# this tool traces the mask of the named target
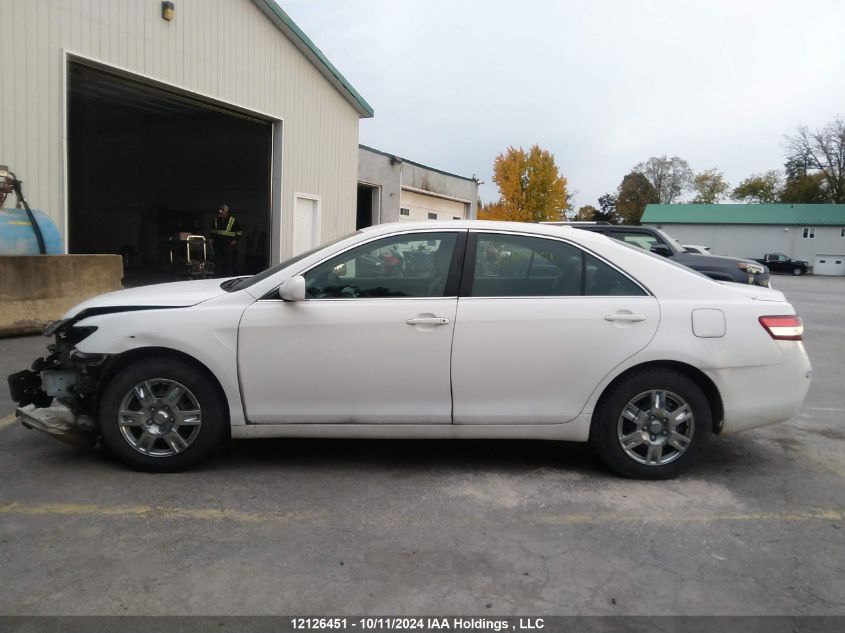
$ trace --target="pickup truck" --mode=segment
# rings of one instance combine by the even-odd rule
[[[801,260],[794,260],[787,256],[781,253],[766,253],[762,259],[753,260],[768,267],[772,272],[776,272],[790,274],[797,276],[808,273],[810,269],[809,262]]]
[[[769,287],[769,271],[765,265],[753,260],[711,255],[695,254],[689,252],[671,236],[659,229],[649,227],[630,225],[614,225],[606,223],[566,222],[545,222],[544,224],[568,225],[581,230],[587,230],[600,233],[670,259],[716,280],[750,284]]]

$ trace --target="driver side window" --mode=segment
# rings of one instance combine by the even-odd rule
[[[454,252],[457,234],[453,232],[406,234],[380,239],[347,251],[315,267],[304,275],[306,282],[306,297],[310,299],[326,299],[406,297],[439,297],[444,295],[448,275]]]

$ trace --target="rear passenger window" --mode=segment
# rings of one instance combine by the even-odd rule
[[[615,269],[590,254],[585,253],[585,289],[584,294],[590,296],[641,296],[646,294],[638,285]]]
[[[514,296],[557,296],[580,295],[582,256],[579,249],[564,242],[531,237],[488,234],[480,234],[477,241],[475,271],[471,296],[493,297]]]
[[[473,282],[470,296],[477,297],[576,296],[585,295],[600,296],[616,295],[639,296],[646,294],[636,284],[608,265],[568,243],[544,238],[495,234],[478,234],[477,241]]]

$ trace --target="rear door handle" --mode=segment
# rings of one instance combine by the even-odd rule
[[[441,317],[417,317],[415,318],[410,318],[406,320],[406,324],[413,325],[445,325],[450,322],[449,318]]]
[[[630,322],[640,322],[646,320],[646,315],[630,314],[620,313],[622,314],[612,314],[604,316],[604,320],[611,322],[617,321]]]

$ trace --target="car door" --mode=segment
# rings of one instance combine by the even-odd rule
[[[646,346],[654,336],[659,320],[658,301],[619,269],[563,239],[493,232],[470,232],[452,353],[453,420],[455,424],[541,424],[566,422],[578,416],[595,387],[616,366]]]
[[[238,365],[247,418],[250,423],[382,423],[451,424],[450,352],[457,304],[457,290],[467,231],[434,230],[399,233],[360,244],[305,271],[306,301],[285,302],[272,295],[256,302],[244,312],[239,331]]]

